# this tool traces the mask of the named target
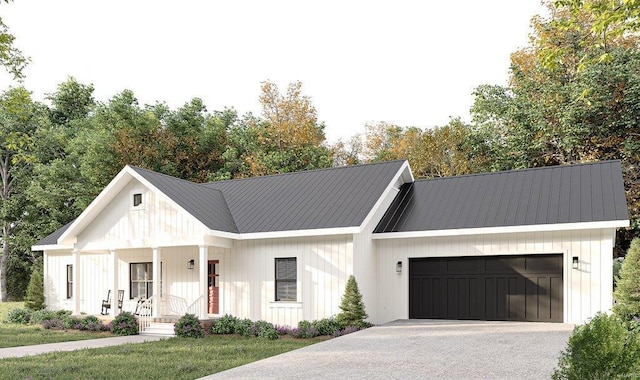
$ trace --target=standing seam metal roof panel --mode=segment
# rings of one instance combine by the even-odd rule
[[[410,206],[405,202],[394,202],[383,218],[384,223],[377,226],[375,233],[512,226],[523,225],[569,223],[628,220],[621,165],[618,160],[601,162],[539,168],[453,177],[417,181],[412,185],[413,201]],[[462,203],[467,204],[467,197],[473,197],[473,203],[478,214],[476,218],[468,218],[465,213],[456,213]],[[444,225],[440,217],[447,213],[457,216],[457,220],[449,220]],[[456,191],[456,187],[476,190],[472,191]],[[424,208],[424,204],[434,204],[434,207]],[[597,196],[599,189],[603,189],[601,197]],[[613,210],[610,214],[599,210]],[[509,216],[515,213],[523,215]]]

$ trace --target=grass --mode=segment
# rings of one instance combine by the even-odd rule
[[[285,338],[271,340],[249,337],[214,335],[201,339],[175,338],[154,342],[66,352],[60,352],[29,357],[5,359],[0,360],[3,378],[56,379],[75,379],[86,378],[97,379],[120,378],[179,379],[194,379],[309,345],[327,338],[301,339]]]
[[[94,332],[71,330],[72,331],[49,330],[44,329],[39,325],[28,325],[12,324],[4,322],[8,311],[15,308],[21,308],[24,306],[22,302],[6,302],[0,304],[0,348],[24,346],[70,341],[74,341],[114,336],[108,332]]]

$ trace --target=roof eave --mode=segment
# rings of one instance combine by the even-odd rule
[[[373,233],[373,240],[412,238],[457,236],[472,235],[499,234],[508,233],[544,232],[561,231],[597,229],[611,229],[629,227],[629,220],[615,220],[613,221],[581,222],[573,223],[544,224],[532,225],[506,226],[493,227],[469,228],[416,231]]]

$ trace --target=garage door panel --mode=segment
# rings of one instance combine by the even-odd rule
[[[562,321],[562,264],[561,255],[531,255],[533,256],[418,259],[410,259],[410,310],[410,318],[431,318],[532,321]],[[420,289],[415,289],[417,279],[420,279]],[[530,273],[546,269],[549,273]],[[538,257],[540,263],[535,262]]]

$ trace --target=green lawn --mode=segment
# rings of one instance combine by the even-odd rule
[[[70,352],[61,352],[21,358],[0,360],[3,378],[28,379],[101,379],[115,378],[126,379],[132,378],[147,379],[194,379],[312,344],[327,338],[303,339],[284,338],[273,340],[235,336],[213,335],[202,339],[174,338],[160,341]]]
[[[90,332],[71,330],[73,331],[47,330],[43,329],[40,325],[27,325],[11,324],[4,322],[6,316],[9,310],[16,308],[23,308],[23,302],[6,302],[0,304],[0,348],[11,347],[35,345],[40,344],[91,339],[114,336],[108,332]]]

